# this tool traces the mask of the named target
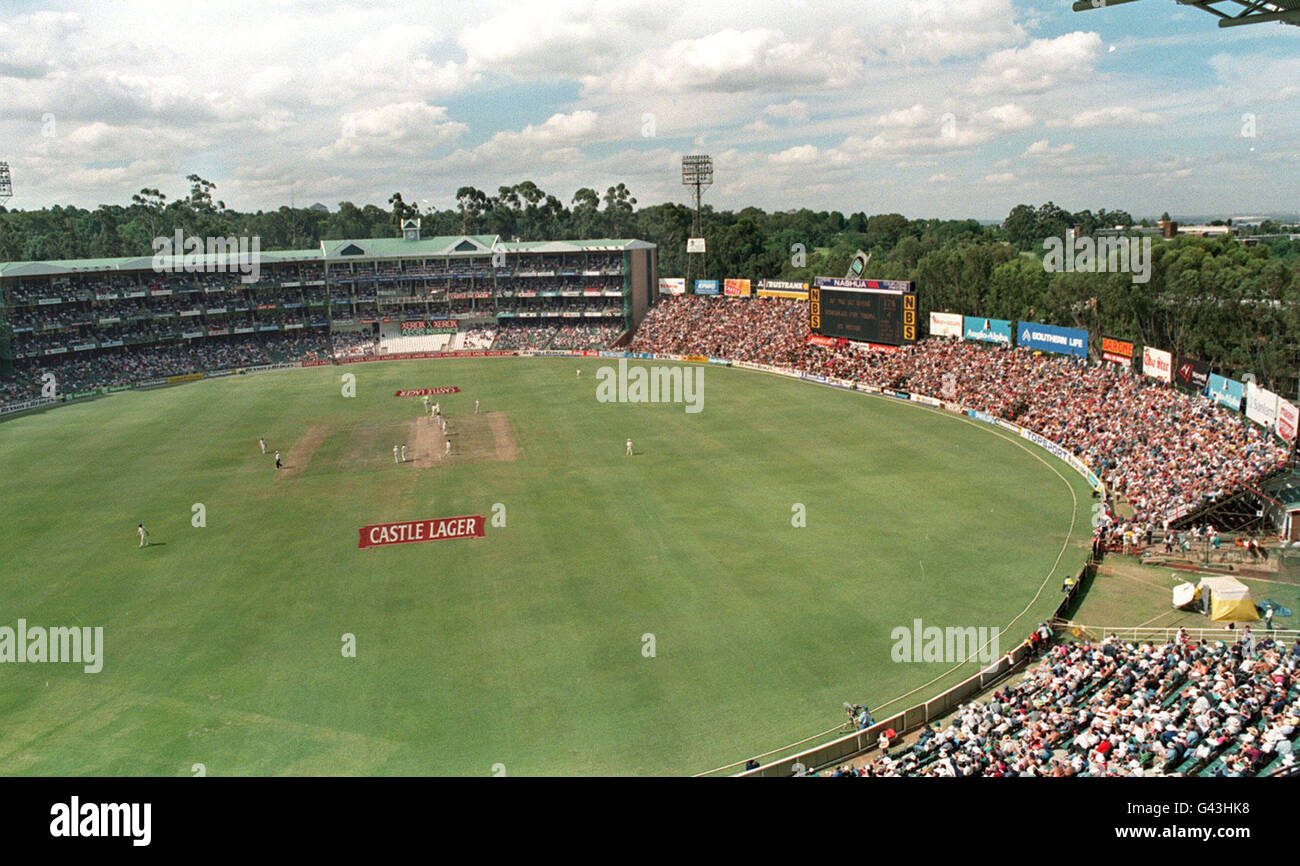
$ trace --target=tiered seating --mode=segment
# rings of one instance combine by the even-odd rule
[[[1175,640],[1161,645],[1122,643],[1110,637],[1098,644],[1088,642],[1056,646],[1017,684],[995,692],[988,702],[964,705],[943,728],[927,727],[914,745],[879,757],[861,769],[840,768],[835,775],[902,776],[920,775],[965,776],[1259,775],[1294,767],[1294,743],[1300,736],[1300,690],[1294,685],[1300,672],[1300,641],[1293,647],[1277,646],[1265,636],[1252,651],[1243,645]]]
[[[392,337],[380,339],[378,355],[408,353],[439,352],[446,351],[451,339],[451,335],[445,334]]]

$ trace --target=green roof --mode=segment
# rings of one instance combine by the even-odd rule
[[[466,255],[490,253],[499,238],[495,235],[468,235],[464,236],[440,236],[411,241],[400,237],[334,240],[322,241],[317,257],[329,259],[354,257],[342,255],[342,251],[350,247],[356,247],[364,252],[353,255],[357,258],[380,258],[422,256]],[[458,254],[454,249],[466,240],[476,248]]]
[[[402,238],[377,238],[322,241],[319,249],[277,251],[259,251],[259,265],[301,262],[317,262],[395,258],[487,255],[493,252],[518,253],[550,253],[616,251],[653,248],[655,244],[633,239],[608,239],[502,242],[497,235],[458,235],[409,240]],[[150,256],[14,262],[0,263],[0,277],[75,275],[85,273],[154,270],[154,257]],[[222,265],[227,263],[227,254],[199,254],[196,259],[201,266]],[[187,257],[175,255],[160,257],[167,270],[181,270]]]
[[[123,271],[154,270],[154,257],[150,256],[125,257],[15,262],[0,263],[0,277],[37,276]],[[292,250],[288,251],[258,251],[260,265],[322,260],[320,250]],[[223,254],[201,254],[196,257],[201,265],[224,264],[227,257]],[[166,266],[179,270],[185,262],[185,256],[160,256]]]
[[[580,240],[531,241],[527,242],[501,242],[497,247],[506,252],[550,252],[615,251],[652,248],[656,245],[644,241],[629,239],[588,239]]]

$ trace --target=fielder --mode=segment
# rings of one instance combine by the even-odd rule
[[[262,454],[266,454],[266,443],[264,438],[259,438],[259,444]]]
[[[632,441],[629,437],[626,441],[626,456],[633,456],[633,445]]]
[[[402,463],[406,462],[406,446],[404,443],[401,447],[401,461]]]
[[[581,370],[579,367],[576,372],[577,372],[576,378],[580,378],[581,376]]]
[[[480,401],[477,399],[475,401],[475,414],[478,414],[479,410]]]
[[[394,444],[393,449],[393,453],[395,464],[399,463],[399,446]]]
[[[445,455],[450,456],[451,446],[450,440],[447,440],[445,447]]]
[[[143,548],[149,545],[149,538],[147,529],[146,529],[141,522],[138,526],[137,531],[140,541],[139,547]]]
[[[424,395],[423,398],[424,409],[426,414],[428,414],[430,405],[430,400],[428,395]]]
[[[280,451],[276,450],[274,455],[275,463],[275,467],[278,471],[278,469],[282,468],[281,457]]]

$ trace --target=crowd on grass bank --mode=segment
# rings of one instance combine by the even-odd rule
[[[630,351],[720,357],[787,368],[940,398],[1021,425],[1079,455],[1132,507],[1134,524],[1162,526],[1170,514],[1191,509],[1252,483],[1284,463],[1288,451],[1270,435],[1226,408],[1112,364],[1091,364],[1081,359],[937,337],[893,351],[864,351],[851,346],[827,348],[810,344],[805,302],[762,298],[744,300],[673,295],[653,307],[631,341]]]

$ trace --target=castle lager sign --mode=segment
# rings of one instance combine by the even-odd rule
[[[358,549],[366,549],[374,547],[460,538],[480,538],[485,536],[485,517],[478,515],[440,518],[371,525],[360,528]]]

